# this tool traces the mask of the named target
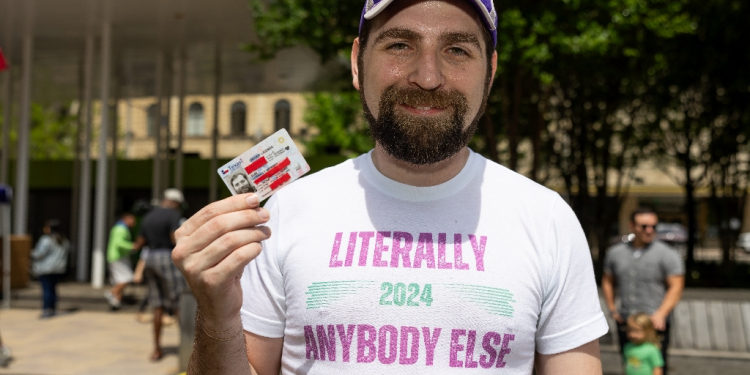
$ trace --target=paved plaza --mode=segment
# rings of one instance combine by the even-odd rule
[[[114,375],[173,375],[178,373],[178,361],[179,329],[176,324],[165,326],[163,341],[166,356],[154,364],[147,359],[152,349],[152,325],[136,321],[137,303],[145,293],[144,287],[129,288],[129,302],[118,311],[111,311],[102,296],[104,290],[93,289],[87,284],[67,283],[60,286],[60,309],[68,313],[46,320],[39,320],[40,291],[37,283],[32,283],[30,287],[13,293],[13,302],[11,310],[0,310],[0,333],[4,342],[13,349],[14,359],[7,368],[0,368],[0,375],[10,374],[21,375],[75,375],[79,374]],[[670,375],[746,375],[750,373],[750,359],[712,358],[692,356],[670,356]],[[619,356],[612,347],[604,345],[602,352],[602,359],[605,375],[622,375]],[[699,297],[706,293],[725,299],[747,298],[747,293],[689,290],[685,294]]]

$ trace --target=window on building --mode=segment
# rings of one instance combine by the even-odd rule
[[[231,107],[231,135],[245,135],[246,131],[246,116],[247,112],[245,103],[238,101],[233,103]]]
[[[192,103],[189,107],[188,112],[187,127],[186,132],[188,136],[201,136],[205,135],[205,122],[204,109],[202,104],[195,102],[197,103]]]
[[[276,102],[275,107],[275,130],[277,131],[283,129],[290,130],[290,111],[291,107],[289,102],[283,99]]]
[[[152,137],[156,136],[156,130],[158,122],[158,115],[157,104],[151,104],[147,109],[147,136]]]

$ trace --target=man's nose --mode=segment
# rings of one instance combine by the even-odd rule
[[[417,86],[424,90],[434,90],[439,88],[445,84],[445,77],[442,70],[442,65],[443,63],[440,59],[437,51],[429,50],[421,51],[418,56],[412,63],[412,70],[409,75],[409,83]]]

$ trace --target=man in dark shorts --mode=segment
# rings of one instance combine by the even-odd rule
[[[154,350],[150,358],[153,362],[161,359],[163,353],[160,343],[162,317],[165,310],[173,311],[177,315],[178,299],[184,287],[184,279],[172,261],[171,254],[175,244],[174,234],[180,224],[181,215],[180,208],[184,200],[182,192],[177,189],[166,189],[160,205],[149,212],[143,219],[139,237],[134,247],[138,249],[147,245],[150,249],[145,265],[144,273],[148,282],[148,295],[149,305],[154,309]]]

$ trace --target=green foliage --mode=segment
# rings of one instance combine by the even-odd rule
[[[359,19],[363,4],[361,1],[320,0],[274,0],[270,2],[259,0],[249,0],[250,7],[256,33],[258,37],[256,42],[248,43],[245,48],[262,59],[272,58],[278,50],[298,45],[307,45],[318,53],[324,62],[338,55],[348,56],[352,43],[358,32]]]
[[[358,91],[348,92],[318,92],[307,96],[308,106],[304,118],[309,127],[317,129],[318,133],[305,142],[308,155],[339,154],[348,157],[355,157],[370,150],[374,145],[367,126],[362,114],[362,108]]]
[[[76,117],[70,114],[64,109],[58,111],[47,109],[38,104],[32,104],[32,125],[30,137],[31,140],[30,155],[32,159],[44,160],[69,159],[74,157],[76,126]]]
[[[77,118],[65,109],[53,109],[47,108],[38,103],[32,103],[31,110],[31,120],[30,143],[29,153],[32,160],[49,160],[72,159],[74,155]],[[9,136],[11,147],[9,151],[11,158],[15,158],[17,151],[16,144],[18,136],[17,128],[12,127]],[[0,115],[0,122],[4,118]]]

